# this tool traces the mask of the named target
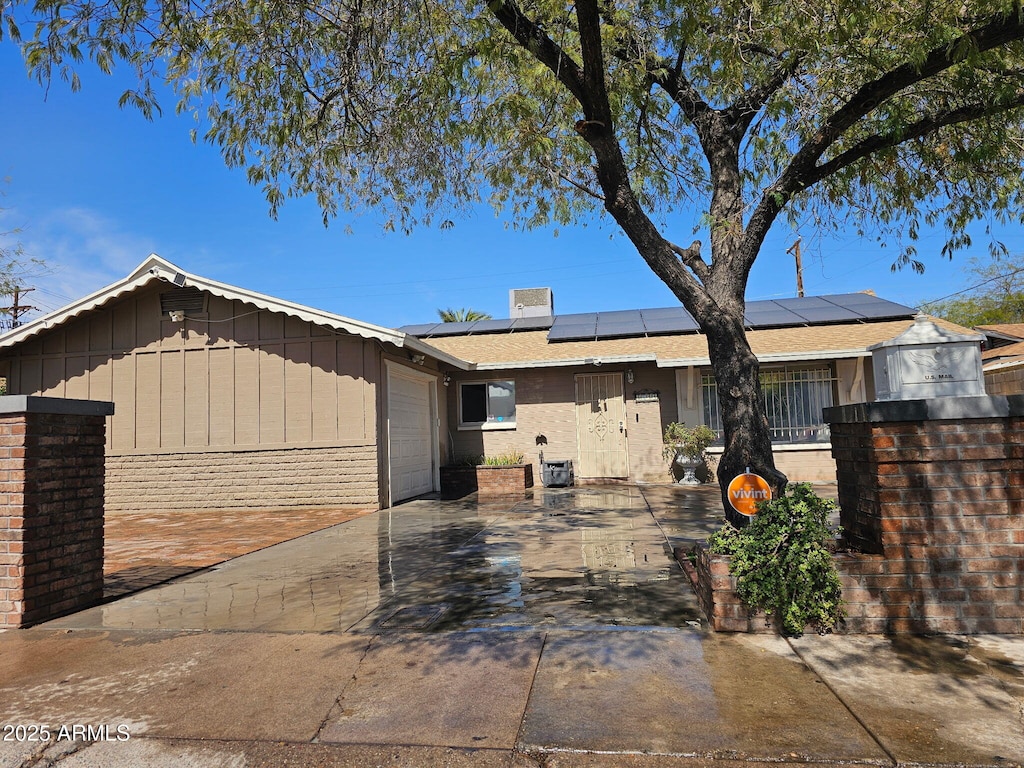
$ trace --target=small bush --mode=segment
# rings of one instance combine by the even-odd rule
[[[829,548],[834,536],[827,525],[828,514],[835,509],[835,502],[819,498],[807,483],[790,486],[784,496],[759,505],[757,514],[746,528],[738,529],[728,524],[709,538],[711,552],[731,555],[730,571],[737,579],[738,594],[747,605],[779,619],[784,635],[800,636],[808,624],[822,634],[832,631],[845,614],[841,597],[841,582]]]
[[[493,456],[485,456],[482,463],[489,466],[504,466],[519,465],[524,463],[524,453],[520,451],[511,450],[505,453]]]

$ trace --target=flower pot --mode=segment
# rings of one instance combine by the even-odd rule
[[[682,470],[683,474],[677,482],[678,484],[691,485],[701,484],[701,482],[696,476],[696,470],[702,466],[703,462],[701,458],[692,458],[680,453],[674,457],[674,464]]]

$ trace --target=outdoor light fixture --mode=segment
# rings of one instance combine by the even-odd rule
[[[185,318],[185,312],[182,310],[172,310],[168,312],[169,319],[173,322],[183,322]]]
[[[444,375],[443,373],[443,379],[442,381],[444,386],[447,387],[449,386],[451,382],[451,378],[449,374],[445,373]]]
[[[634,371],[630,368],[626,370],[625,376],[627,384],[634,384]]]
[[[410,356],[412,362],[418,365],[422,365],[425,361],[425,354],[414,354]]]

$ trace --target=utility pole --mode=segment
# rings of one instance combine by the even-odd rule
[[[797,283],[797,293],[798,297],[804,297],[804,292],[802,270],[801,245],[801,238],[798,237],[797,241],[786,251],[795,256]]]
[[[13,329],[21,326],[20,317],[27,312],[37,310],[37,308],[27,305],[20,304],[20,299],[23,294],[33,291],[35,288],[14,288],[12,292],[13,296],[13,304],[9,307],[0,307],[0,312],[9,314],[11,318],[10,323],[10,328]]]

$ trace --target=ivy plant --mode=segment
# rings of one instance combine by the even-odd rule
[[[737,589],[742,600],[749,606],[779,620],[784,634],[799,637],[808,625],[822,634],[832,631],[845,614],[841,593],[841,583],[829,546],[835,537],[828,524],[828,516],[836,507],[836,502],[816,496],[808,483],[791,485],[782,496],[758,505],[758,513],[743,530],[727,524],[708,539],[711,552],[731,556],[730,573],[737,578]]]

